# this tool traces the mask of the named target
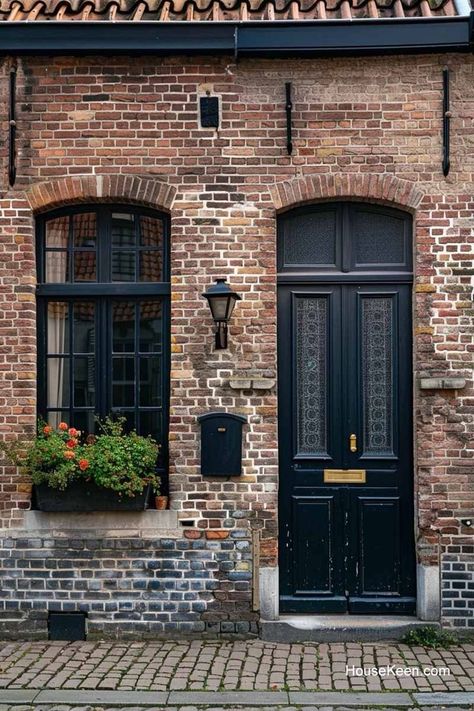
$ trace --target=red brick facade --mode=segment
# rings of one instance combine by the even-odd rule
[[[230,378],[276,378],[276,228],[278,212],[304,203],[335,199],[360,199],[401,207],[414,215],[415,273],[415,319],[414,323],[416,527],[419,559],[434,566],[445,553],[469,562],[474,554],[472,531],[461,526],[460,519],[474,516],[473,442],[474,438],[474,399],[472,375],[474,352],[473,302],[474,62],[470,56],[424,56],[305,60],[241,60],[201,58],[26,58],[18,61],[18,177],[14,189],[7,188],[6,147],[2,149],[1,199],[0,324],[0,432],[5,439],[35,426],[35,290],[34,213],[81,201],[117,201],[147,205],[169,212],[171,219],[171,268],[172,280],[170,462],[171,506],[202,529],[230,530],[244,526],[261,529],[261,566],[273,567],[277,562],[277,504],[278,470],[276,389],[239,391],[229,387]],[[244,439],[244,476],[231,481],[206,481],[200,476],[198,415],[211,409],[225,409],[248,416]],[[229,350],[213,351],[212,322],[201,293],[221,275],[242,295],[230,324]],[[0,512],[5,528],[12,525],[29,505],[30,486],[10,468],[5,468],[0,487]],[[442,66],[452,68],[452,167],[448,179],[442,175]],[[221,128],[200,129],[196,102],[207,90],[221,97]],[[284,81],[294,83],[294,151],[291,157],[286,152]],[[419,377],[465,377],[467,387],[458,391],[420,391]],[[9,61],[3,61],[2,96],[6,98]]]

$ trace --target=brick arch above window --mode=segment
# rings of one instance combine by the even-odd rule
[[[275,209],[281,211],[314,201],[346,198],[347,199],[362,199],[368,201],[378,201],[396,206],[403,207],[413,212],[418,208],[424,196],[423,192],[412,182],[389,175],[367,174],[341,175],[317,175],[312,174],[298,177],[273,185],[270,190]]]
[[[38,213],[75,202],[115,201],[142,205],[165,211],[171,209],[176,192],[175,188],[162,181],[138,175],[120,175],[77,176],[61,178],[34,184],[26,192],[26,197],[32,210]]]

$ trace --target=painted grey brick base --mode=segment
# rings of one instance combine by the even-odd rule
[[[442,561],[442,622],[444,626],[450,626],[462,630],[474,630],[474,545],[464,546],[458,546],[459,551],[443,555]]]
[[[171,633],[206,635],[231,634],[257,634],[257,615],[251,611],[251,550],[247,530],[233,530],[225,540],[174,538],[113,538],[33,536],[19,535],[0,538],[0,637],[5,638],[46,638],[48,611],[79,611],[87,613],[88,637],[156,637]]]

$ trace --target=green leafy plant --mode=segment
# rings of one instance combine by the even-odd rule
[[[143,487],[147,484],[152,484],[155,492],[159,489],[159,478],[154,472],[159,448],[156,442],[150,437],[143,437],[138,435],[133,431],[125,435],[123,431],[124,417],[114,421],[110,418],[106,418],[103,422],[99,422],[101,433],[95,439],[93,444],[87,445],[90,464],[90,470],[97,485],[114,490],[120,494],[131,496],[142,491]]]
[[[456,637],[451,633],[432,625],[427,625],[412,629],[402,638],[402,642],[411,646],[420,646],[430,648],[445,648],[457,643]]]
[[[11,442],[0,442],[0,450],[16,465],[20,467],[31,477],[33,484],[46,484],[53,488],[63,490],[70,484],[78,480],[92,482],[101,487],[113,490],[121,496],[131,497],[141,492],[146,485],[151,484],[155,492],[159,493],[160,480],[156,473],[156,461],[160,446],[150,437],[139,436],[136,432],[124,433],[125,418],[113,419],[109,417],[103,421],[97,420],[100,432],[97,436],[89,434],[84,440],[81,432],[61,421],[56,429],[42,421],[38,422],[37,435],[31,440],[18,440]]]

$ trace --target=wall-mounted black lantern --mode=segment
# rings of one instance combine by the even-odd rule
[[[236,301],[242,298],[230,288],[225,279],[216,279],[216,283],[209,288],[202,296],[208,300],[212,316],[217,326],[215,337],[215,345],[216,349],[223,349],[227,348],[227,325],[233,311]]]

